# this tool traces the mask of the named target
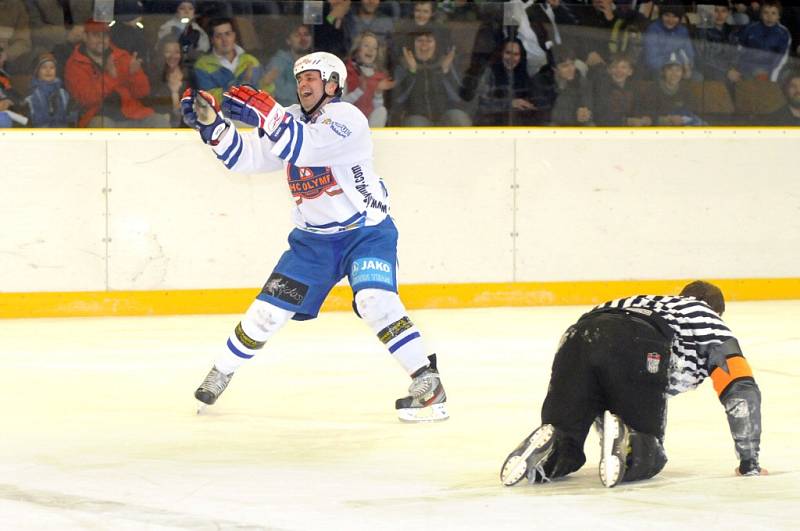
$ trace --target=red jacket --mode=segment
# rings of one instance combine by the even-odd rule
[[[150,88],[148,78],[142,69],[131,75],[129,71],[133,55],[122,49],[111,45],[111,57],[117,72],[117,78],[112,77],[83,52],[82,45],[77,45],[65,64],[65,80],[67,89],[80,105],[83,113],[78,120],[78,127],[84,127],[102,110],[104,100],[113,93],[117,93],[122,106],[118,110],[125,118],[136,120],[145,118],[153,114],[154,110],[142,104],[139,100],[149,94]]]

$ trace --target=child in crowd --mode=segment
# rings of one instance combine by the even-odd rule
[[[64,89],[62,81],[57,75],[57,68],[55,56],[49,52],[39,56],[34,70],[34,74],[31,83],[31,94],[24,100],[28,107],[32,127],[53,128],[61,128],[73,126],[77,119],[77,112],[72,108],[69,93]]]
[[[385,68],[385,47],[374,33],[366,31],[358,35],[354,43],[354,48],[350,58],[346,61],[347,75],[347,90],[342,100],[352,103],[363,112],[368,119],[370,127],[385,127],[387,120],[388,114],[384,101],[383,92],[393,88],[395,83]]]

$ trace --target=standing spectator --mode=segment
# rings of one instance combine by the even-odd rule
[[[661,5],[659,19],[649,25],[644,36],[644,55],[645,65],[651,77],[656,80],[661,73],[662,68],[673,55],[679,58],[684,67],[684,78],[691,78],[695,56],[694,49],[691,42],[688,29],[682,22],[684,11],[682,7]]]
[[[115,46],[125,50],[141,60],[145,66],[149,64],[151,56],[152,43],[148,43],[144,33],[143,14],[143,5],[141,0],[115,0],[114,17],[115,22],[111,27],[111,39]]]
[[[246,53],[244,49],[236,43],[237,35],[231,18],[218,18],[211,21],[209,28],[211,33],[212,43],[212,53],[202,55],[195,64],[195,75],[197,87],[210,93],[220,102],[223,92],[233,85],[248,84],[252,85],[258,83],[262,79],[263,69],[259,61],[253,55]]]
[[[442,49],[449,49],[452,44],[451,31],[445,26],[437,22],[435,17],[436,1],[419,1],[413,3],[413,18],[400,20],[396,25],[393,34],[393,42],[392,57],[395,64],[402,58],[402,48],[411,46],[411,38],[423,30],[430,30],[434,35],[438,46]]]
[[[501,53],[485,71],[478,87],[478,104],[476,112],[476,126],[502,126],[529,125],[533,123],[533,112],[535,108],[532,102],[533,95],[531,79],[527,73],[525,51],[519,39],[509,39],[501,44]]]
[[[697,68],[705,80],[728,81],[728,75],[734,66],[737,55],[736,47],[738,29],[734,26],[727,23],[731,15],[727,0],[714,0],[713,15],[709,26],[698,29],[695,41],[697,49]]]
[[[468,114],[460,108],[461,101],[458,95],[459,85],[459,78],[453,66],[455,55],[454,46],[444,54],[438,53],[434,33],[424,31],[414,37],[413,49],[403,48],[403,60],[395,69],[395,77],[396,86],[393,95],[393,103],[402,116],[402,125],[424,127],[433,125],[450,126],[468,126],[472,124]]]
[[[27,0],[29,21],[31,32],[32,49],[35,54],[41,54],[47,52],[53,52],[56,47],[66,41],[66,23],[64,15],[64,9],[59,0]],[[69,2],[62,2],[69,5]]]
[[[607,67],[598,64],[590,70],[590,74],[592,83],[594,124],[600,126],[642,126],[653,125],[650,116],[637,116],[637,93],[631,79],[634,73],[634,66],[632,60],[626,56],[620,55],[612,56]]]
[[[685,65],[674,53],[662,68],[661,75],[655,84],[654,89],[649,91],[645,90],[641,95],[639,113],[650,116],[651,122],[656,125],[667,126],[690,126],[707,125],[694,113],[697,103],[692,96],[684,79]]]
[[[737,339],[721,318],[726,306],[721,289],[707,282],[695,281],[685,286],[678,296],[642,295],[609,301],[584,314],[564,335],[556,352],[546,396],[541,410],[542,426],[529,435],[508,457],[501,470],[501,482],[510,487],[527,476],[531,483],[549,481],[579,470],[586,460],[583,448],[592,423],[597,427],[601,442],[599,477],[604,486],[613,487],[622,482],[648,479],[658,474],[668,462],[664,446],[668,398],[695,389],[709,377],[726,416],[738,463],[734,473],[738,476],[756,476],[769,473],[759,465],[761,433],[761,393]]]
[[[736,82],[743,78],[754,78],[774,81],[778,81],[781,70],[787,63],[791,39],[789,32],[780,22],[781,10],[781,3],[777,0],[766,0],[761,7],[760,12],[761,20],[750,24],[741,31],[739,38],[739,49],[738,64],[730,77],[732,81]]]
[[[352,0],[330,0],[325,3],[323,10],[323,17],[322,24],[314,27],[314,39],[316,50],[325,51],[333,54],[340,58],[344,58],[348,52],[345,41],[345,19],[351,8]]]
[[[299,24],[291,28],[286,40],[287,48],[280,50],[270,59],[265,68],[266,72],[261,83],[265,88],[281,105],[288,106],[296,103],[297,98],[296,87],[296,80],[293,73],[293,66],[296,60],[312,51],[313,43],[313,36],[310,27],[304,24]]]
[[[347,72],[347,87],[342,99],[356,106],[367,117],[370,127],[385,127],[388,117],[388,112],[384,102],[384,93],[396,86],[386,68],[386,49],[372,32],[364,32],[356,38],[352,55],[345,63]]]
[[[31,126],[45,128],[62,128],[74,126],[77,119],[77,114],[71,107],[71,101],[69,93],[64,89],[62,82],[57,75],[57,66],[55,57],[48,52],[40,56],[35,67],[31,93],[25,100],[29,110]]]
[[[553,50],[554,60],[554,66],[542,69],[533,79],[534,104],[539,112],[538,121],[546,124],[564,126],[579,126],[592,125],[592,114],[591,91],[584,77],[580,74],[575,65],[575,52],[568,48],[559,48]]]
[[[25,4],[22,0],[0,0],[0,46],[6,50],[6,70],[13,75],[22,72],[28,73],[30,54],[32,47],[29,18]]]
[[[787,74],[782,84],[783,93],[787,101],[786,105],[766,117],[766,124],[776,126],[800,126],[800,71],[794,71]]]
[[[159,114],[168,115],[171,128],[182,127],[182,117],[180,105],[181,94],[190,86],[190,75],[183,57],[179,38],[172,34],[167,34],[164,38],[160,39],[156,49],[157,56],[147,70],[151,90],[149,97],[144,101]]]
[[[354,9],[350,10],[344,20],[344,33],[346,50],[352,50],[353,46],[353,42],[358,35],[365,31],[370,31],[375,34],[388,49],[392,50],[392,34],[394,30],[394,23],[391,17],[379,13],[380,0],[361,0]]]
[[[187,67],[192,68],[200,55],[210,50],[210,43],[208,35],[196,21],[196,1],[183,0],[178,2],[174,16],[162,24],[158,32],[159,42],[169,36],[176,38],[180,47],[183,60]]]
[[[576,28],[577,36],[575,44],[578,58],[589,67],[608,64],[611,57],[616,54],[625,54],[636,64],[641,56],[643,35],[648,23],[647,18],[638,11],[619,7],[614,0],[592,0],[590,9],[584,9],[580,11],[580,26]]]
[[[148,79],[142,68],[141,60],[124,50],[113,45],[110,38],[108,24],[89,20],[84,26],[84,43],[75,47],[67,62],[65,72],[65,80],[67,88],[81,108],[82,113],[78,122],[79,127],[168,127],[169,121],[168,116],[156,114],[153,109],[144,105],[141,100],[149,94],[150,88]]]

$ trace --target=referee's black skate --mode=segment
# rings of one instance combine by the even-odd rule
[[[224,374],[215,367],[212,368],[203,381],[194,393],[195,398],[201,402],[197,412],[201,413],[205,406],[214,404],[223,391],[225,390],[232,377],[233,373],[229,374]]]
[[[604,411],[602,426],[600,430],[601,446],[601,460],[599,466],[599,473],[602,484],[609,488],[613,487],[623,480],[627,467],[627,457],[630,452],[630,429],[623,422],[621,418],[608,411]]]
[[[395,406],[399,419],[404,422],[429,422],[442,421],[448,419],[449,415],[446,408],[446,395],[436,365],[436,355],[429,356],[430,365],[411,376],[413,379],[408,391],[410,395],[396,400]]]
[[[550,424],[544,424],[529,434],[507,458],[502,467],[500,476],[502,483],[506,486],[513,486],[527,476],[531,482],[544,482],[549,481],[543,470],[543,464],[553,451],[555,438],[555,427]]]

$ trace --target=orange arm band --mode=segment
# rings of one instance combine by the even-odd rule
[[[731,383],[738,379],[747,378],[753,378],[753,373],[746,359],[740,354],[726,357],[728,372],[720,367],[716,367],[711,373],[711,377],[713,382],[714,388],[718,395],[721,396]]]

